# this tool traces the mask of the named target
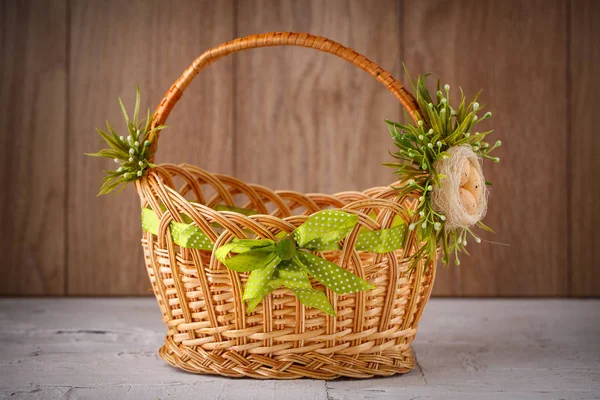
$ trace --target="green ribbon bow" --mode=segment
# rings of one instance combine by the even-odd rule
[[[248,302],[248,313],[252,312],[268,293],[283,286],[291,290],[304,305],[321,310],[332,316],[337,315],[324,292],[313,288],[309,279],[309,275],[337,294],[347,294],[376,288],[375,286],[339,266],[313,254],[309,251],[324,251],[337,248],[337,243],[346,236],[354,228],[358,221],[358,216],[343,211],[325,210],[315,214],[288,236],[281,237],[278,241],[267,239],[256,240],[252,239],[236,239],[216,250],[216,258],[230,269],[239,272],[250,272],[243,295],[243,301]],[[230,253],[238,253],[234,257],[226,258]]]

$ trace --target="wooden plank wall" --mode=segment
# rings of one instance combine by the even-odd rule
[[[70,8],[70,111],[69,168],[71,172],[68,198],[69,204],[67,284],[66,292],[71,295],[122,295],[151,293],[140,249],[140,220],[139,201],[132,186],[118,196],[94,197],[99,187],[95,184],[103,174],[97,159],[80,156],[101,144],[89,127],[104,125],[104,120],[123,121],[116,99],[121,95],[125,104],[133,105],[136,85],[140,85],[146,108],[154,108],[168,87],[181,73],[200,50],[230,39],[235,33],[232,2],[195,1],[163,2],[158,0],[126,2],[111,0],[107,1],[73,1]],[[233,159],[222,155],[231,153],[233,132],[233,101],[232,58],[204,73],[169,120],[169,135],[164,135],[157,159],[164,162],[191,162],[213,167],[215,171],[229,174],[233,172]],[[209,136],[202,132],[215,132]]]
[[[511,1],[474,1],[469,3],[436,1],[412,3],[404,7],[403,35],[405,42],[404,61],[415,70],[432,72],[456,89],[460,84],[467,93],[475,93],[483,87],[481,102],[487,104],[495,116],[487,124],[505,144],[498,153],[502,161],[500,165],[490,163],[485,166],[486,178],[493,183],[486,222],[499,234],[487,239],[505,244],[484,243],[472,249],[472,255],[461,267],[441,272],[436,289],[438,294],[479,296],[490,293],[509,296],[562,296],[570,294],[569,279],[568,244],[564,241],[568,228],[567,168],[566,61],[566,3],[559,0]],[[451,38],[444,48],[440,44],[440,37]]]
[[[67,193],[66,164],[67,155],[66,146],[68,138],[67,123],[67,28],[66,24],[67,10],[65,1],[2,1],[0,8],[0,119],[4,122],[0,139],[0,186],[2,190],[0,205],[0,254],[4,254],[1,265],[0,293],[28,295],[60,295],[66,293],[65,273],[67,210],[65,206]]]
[[[568,84],[570,89],[568,100],[569,125],[568,130],[571,138],[568,144],[569,150],[569,220],[570,257],[572,274],[571,293],[575,296],[600,296],[600,236],[598,228],[600,224],[600,158],[597,152],[600,148],[600,127],[597,121],[597,116],[590,105],[595,103],[600,86],[600,46],[597,39],[600,35],[600,4],[593,0],[589,0],[584,2],[573,4],[568,13],[568,21],[570,29],[569,42]]]
[[[506,145],[498,152],[503,164],[486,166],[486,174],[494,184],[487,221],[498,233],[490,241],[472,248],[460,267],[439,270],[434,293],[443,296],[599,296],[600,163],[595,152],[600,150],[594,115],[595,94],[600,92],[599,63],[600,3],[593,0],[514,0],[506,1],[446,0],[314,1],[272,0],[174,1],[0,0],[0,115],[5,123],[0,139],[1,160],[0,249],[3,256],[0,295],[145,295],[150,293],[141,255],[138,201],[132,187],[117,196],[95,198],[103,162],[81,155],[101,145],[92,128],[103,125],[105,119],[120,121],[117,97],[132,105],[136,83],[142,90],[143,106],[153,108],[171,83],[205,49],[238,36],[273,30],[309,31],[349,45],[402,78],[401,61],[415,74],[429,72],[457,90],[459,84],[470,94],[483,87],[482,100],[495,115],[489,123]],[[381,166],[392,146],[382,119],[402,119],[401,106],[368,75],[330,56],[300,48],[272,48],[243,53],[218,62],[199,76],[170,118],[157,155],[158,162],[187,162],[275,188],[330,192],[388,184],[393,179],[389,169]]]

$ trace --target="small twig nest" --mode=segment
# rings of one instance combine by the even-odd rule
[[[446,151],[451,155],[445,159],[439,159],[433,164],[437,172],[446,176],[440,180],[440,187],[434,187],[431,196],[432,206],[435,211],[446,216],[445,230],[453,230],[459,228],[467,228],[474,225],[484,217],[487,210],[487,199],[488,193],[482,171],[481,160],[468,145],[454,146]]]

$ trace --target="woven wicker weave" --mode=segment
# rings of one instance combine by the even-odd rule
[[[159,355],[175,367],[196,373],[269,379],[291,379],[305,377],[329,380],[341,376],[362,378],[408,372],[414,365],[410,345],[416,333],[418,322],[431,292],[435,271],[435,261],[425,269],[423,262],[410,274],[408,259],[420,245],[414,231],[409,232],[404,250],[383,254],[355,251],[354,246],[360,228],[379,229],[390,227],[396,215],[408,223],[418,192],[401,199],[391,187],[376,187],[363,192],[345,192],[332,195],[276,191],[258,185],[248,184],[232,177],[209,173],[195,166],[162,164],[151,169],[136,185],[143,207],[150,207],[161,217],[158,236],[145,232],[142,241],[148,273],[168,330],[165,343]],[[210,251],[182,248],[174,243],[168,229],[171,221],[182,222],[182,215],[188,216],[215,244],[215,250],[235,238],[257,237],[272,239],[281,231],[290,232],[315,212],[334,208],[358,215],[360,221],[345,241],[341,250],[324,252],[322,256],[374,284],[377,289],[339,296],[313,281],[314,288],[323,288],[338,315],[332,317],[318,310],[303,306],[291,292],[284,288],[274,291],[248,316],[241,294],[248,275],[228,270]],[[328,39],[303,33],[268,33],[235,40],[216,47],[202,54],[170,88],[154,114],[153,126],[162,125],[186,88],[197,74],[213,62],[234,52],[257,47],[284,45],[304,46],[331,53],[368,72],[392,92],[416,120],[419,115],[415,100],[390,74],[358,53]],[[248,216],[229,211],[214,211],[217,204],[257,210],[259,215]]]

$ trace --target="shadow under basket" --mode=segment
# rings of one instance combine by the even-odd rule
[[[152,209],[160,220],[157,235],[144,231],[142,242],[148,275],[168,329],[165,343],[158,354],[173,366],[195,373],[266,379],[294,379],[298,378],[333,379],[339,377],[367,378],[408,372],[415,365],[410,346],[416,334],[418,323],[433,286],[436,261],[419,260],[412,272],[413,260],[409,260],[421,245],[415,231],[407,231],[403,249],[384,253],[359,252],[355,246],[360,229],[376,230],[388,228],[400,217],[407,225],[413,222],[418,193],[399,198],[397,190],[390,187],[377,187],[361,192],[345,192],[332,195],[277,191],[244,182],[232,177],[210,173],[190,165],[158,164],[135,184],[143,207]],[[249,273],[239,273],[226,268],[211,251],[179,246],[174,241],[169,229],[172,222],[190,221],[208,237],[217,249],[237,238],[256,238],[273,239],[282,232],[290,233],[315,213],[327,209],[338,209],[358,216],[358,223],[336,250],[320,252],[319,256],[347,270],[374,285],[375,289],[340,296],[311,278],[312,287],[325,292],[336,313],[336,317],[303,305],[291,291],[285,288],[274,290],[249,314],[241,298]],[[306,34],[272,33],[248,37],[223,44],[201,55],[167,93],[154,115],[152,125],[157,126],[163,123],[189,83],[201,70],[219,58],[243,49],[276,45],[298,45],[332,53],[368,72],[399,98],[412,117],[419,116],[414,98],[394,79],[377,65],[353,51],[327,39]],[[233,210],[254,210],[253,216]]]

